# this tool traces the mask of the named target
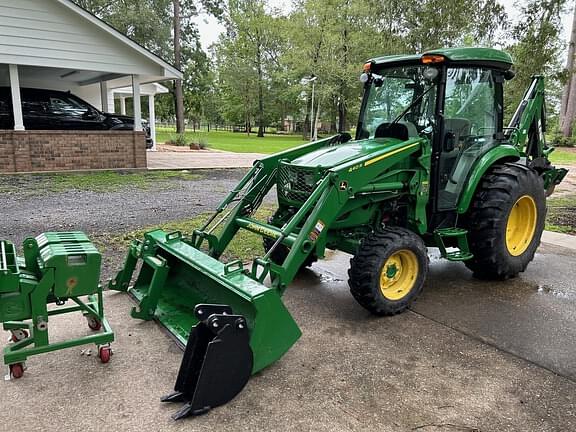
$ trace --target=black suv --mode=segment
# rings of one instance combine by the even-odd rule
[[[68,92],[41,89],[21,88],[21,95],[24,125],[27,130],[133,130],[134,118],[127,116],[101,112],[82,99]],[[0,129],[13,129],[14,125],[12,110],[11,92],[9,87],[0,87]],[[143,127],[146,133],[146,147],[151,148],[153,144],[150,134],[150,129],[148,123],[143,120]]]

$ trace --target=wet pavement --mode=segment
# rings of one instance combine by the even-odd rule
[[[576,251],[543,243],[535,259],[519,277],[505,281],[481,281],[473,278],[471,273],[463,264],[441,260],[437,250],[429,250],[431,262],[429,276],[422,295],[412,308],[412,312],[554,372],[576,382]],[[333,278],[329,283],[347,288],[346,266],[350,257],[339,253],[331,256],[329,260],[317,264],[317,268]]]

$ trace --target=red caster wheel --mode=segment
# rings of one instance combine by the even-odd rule
[[[14,343],[18,342],[25,339],[29,337],[29,334],[27,330],[21,329],[16,329],[18,330],[13,330],[11,331],[12,335],[10,341]]]
[[[89,328],[94,331],[99,331],[102,327],[102,322],[97,318],[92,316],[88,316],[87,319]]]
[[[22,363],[17,363],[9,366],[11,375],[14,379],[18,379],[22,377],[24,374],[24,367]]]
[[[99,357],[102,363],[105,364],[109,362],[112,354],[112,349],[109,347],[100,347],[99,350]]]

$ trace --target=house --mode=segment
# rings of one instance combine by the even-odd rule
[[[154,95],[167,89],[155,83],[182,78],[182,73],[171,65],[106,24],[93,15],[68,0],[0,0],[0,87],[10,87],[14,126],[13,130],[0,130],[0,172],[15,172],[127,168],[144,168],[146,164],[146,147],[141,115],[140,97],[147,94],[152,108]],[[24,130],[20,88],[36,88],[69,91],[106,113],[114,110],[114,96],[134,98],[134,131]]]

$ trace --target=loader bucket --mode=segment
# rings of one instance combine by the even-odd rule
[[[191,331],[201,320],[195,315],[195,307],[200,304],[212,304],[229,306],[233,314],[243,317],[246,321],[249,334],[249,345],[253,354],[252,374],[275,362],[297,341],[301,334],[300,330],[281,300],[279,292],[255,281],[244,272],[240,262],[225,264],[211,257],[187,243],[179,232],[167,233],[161,230],[146,233],[141,253],[142,267],[134,285],[129,291],[139,302],[139,307],[132,310],[132,317],[143,319],[157,319],[183,346],[187,344]],[[111,284],[111,289],[118,289],[118,285],[126,285],[126,272],[130,273],[128,258],[125,268]],[[234,353],[230,353],[230,361],[234,362]]]

